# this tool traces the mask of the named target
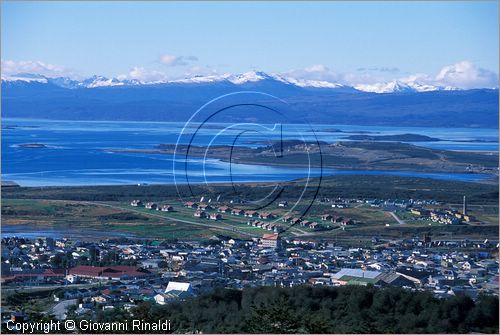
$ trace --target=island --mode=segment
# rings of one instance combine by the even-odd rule
[[[109,149],[105,151],[116,152],[161,154],[175,154],[179,157],[203,157],[219,159],[226,162],[260,165],[298,167],[319,167],[337,169],[363,170],[407,171],[430,172],[463,173],[481,173],[488,177],[498,178],[498,153],[490,152],[468,152],[426,148],[407,143],[374,141],[341,141],[333,143],[321,142],[305,142],[298,140],[260,142],[258,147],[219,145],[209,146],[189,145],[160,144],[150,149]]]
[[[44,148],[48,148],[48,146],[44,144],[38,143],[26,143],[24,144],[19,144],[18,147],[25,148],[33,148],[37,149]]]
[[[364,141],[387,141],[402,142],[400,141],[407,142],[433,142],[440,141],[442,139],[430,137],[425,135],[406,133],[408,134],[384,135],[352,135],[345,138],[349,140]]]

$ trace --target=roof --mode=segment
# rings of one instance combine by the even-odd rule
[[[398,274],[394,272],[389,272],[391,273],[384,273],[378,278],[381,280],[385,282],[390,284],[399,278],[401,275]]]
[[[339,279],[345,276],[350,277],[363,278],[370,279],[374,279],[381,274],[383,273],[379,271],[365,271],[361,269],[356,269],[344,268],[340,270],[340,271],[333,275],[334,278]]]
[[[277,234],[264,234],[262,238],[268,240],[277,240],[279,237],[279,235]]]
[[[97,267],[91,266],[81,265],[76,267],[69,270],[70,274],[80,275],[91,276],[99,276],[103,269],[103,267]]]
[[[144,276],[150,273],[146,271],[142,272],[138,271],[137,267],[133,266],[125,266],[125,265],[105,267],[101,267],[87,266],[81,265],[74,268],[70,269],[70,274],[83,276],[102,277],[114,277],[118,274],[122,276],[125,275],[132,277],[139,277]]]
[[[189,283],[170,281],[167,286],[165,293],[167,293],[171,291],[181,291],[183,292],[187,291],[191,289],[191,287],[190,283]]]

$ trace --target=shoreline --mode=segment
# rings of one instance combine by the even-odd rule
[[[448,169],[435,169],[427,168],[416,165],[420,170],[403,169],[389,166],[379,167],[363,166],[357,167],[353,165],[330,165],[328,166],[316,164],[312,161],[310,166],[298,163],[282,162],[278,163],[271,160],[268,162],[256,161],[249,159],[235,157],[232,162],[225,157],[225,158],[215,156],[206,158],[215,159],[223,163],[236,164],[262,166],[303,169],[312,168],[318,169],[321,168],[324,170],[338,170],[338,172],[346,171],[353,172],[360,172],[365,171],[369,174],[373,174],[369,172],[381,172],[382,175],[384,172],[393,173],[404,173],[427,174],[460,174],[483,175],[485,179],[498,179],[499,175],[492,171],[493,172],[466,171],[455,169],[456,170]],[[136,153],[166,155],[173,155],[171,151],[159,149],[106,149],[105,152],[122,153]],[[498,152],[491,151],[453,150],[449,151],[491,154],[495,155]],[[203,159],[203,157],[198,158]]]
[[[146,188],[152,186],[166,186],[174,187],[178,185],[182,187],[187,185],[196,186],[203,186],[207,185],[214,186],[224,186],[239,185],[254,186],[278,183],[290,183],[299,182],[307,178],[306,177],[287,180],[264,180],[260,181],[250,180],[246,181],[222,182],[218,181],[210,182],[180,182],[164,183],[146,182],[111,184],[92,184],[84,183],[80,184],[52,185],[26,185],[14,180],[4,180],[0,187],[8,189],[23,188],[71,188],[94,187],[139,187]],[[478,180],[466,180],[439,178],[432,177],[436,174],[445,175],[449,175],[454,173],[438,172],[421,172],[397,170],[357,170],[353,169],[344,172],[340,170],[338,174],[323,174],[321,178],[333,178],[349,176],[370,177],[406,178],[411,179],[434,180],[448,182],[467,183],[471,183],[489,185],[497,185],[500,177],[492,174],[471,173],[471,175],[478,176]],[[311,176],[310,179],[314,180],[319,178],[319,176]],[[420,175],[403,175],[407,173],[415,173]],[[262,163],[257,165],[261,165],[266,166],[267,164]],[[458,173],[465,176],[468,173]],[[359,171],[367,173],[354,173]]]

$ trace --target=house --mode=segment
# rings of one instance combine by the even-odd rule
[[[243,215],[245,213],[244,210],[240,209],[232,209],[231,212],[232,215]]]
[[[133,200],[130,204],[131,206],[138,207],[142,207],[143,205],[142,201],[140,200]]]
[[[330,220],[332,219],[332,215],[330,214],[324,214],[321,216],[321,220],[324,221]]]
[[[212,207],[208,204],[202,204],[198,205],[198,210],[202,210],[203,211],[212,209]]]
[[[269,248],[278,249],[281,245],[281,240],[279,235],[277,234],[264,234],[261,240],[261,246],[264,248]]]
[[[160,305],[164,305],[168,303],[169,301],[169,296],[163,293],[159,293],[154,296],[155,302]]]
[[[198,206],[198,204],[194,202],[185,202],[184,205],[184,207],[190,208],[194,208]]]
[[[167,205],[162,205],[161,207],[161,211],[166,212],[172,212],[174,210],[173,206]]]
[[[264,219],[274,219],[275,217],[276,216],[272,213],[266,212],[259,214],[259,218]]]
[[[247,211],[243,214],[247,217],[258,217],[259,215],[260,214],[256,211]]]
[[[148,209],[157,209],[158,207],[158,205],[156,203],[152,202],[148,202],[147,204],[146,202],[145,208]]]
[[[209,217],[211,221],[212,220],[220,220],[222,219],[222,215],[218,213],[211,213]]]
[[[303,227],[308,227],[312,222],[308,220],[305,220],[303,221],[299,224]]]
[[[348,225],[353,224],[353,220],[349,218],[345,218],[341,221],[341,225],[344,226]]]
[[[226,213],[232,210],[227,206],[219,206],[218,208],[218,212],[222,213]]]
[[[194,216],[200,218],[206,218],[207,216],[207,215],[204,211],[198,210],[196,212],[195,210]]]
[[[278,205],[278,207],[286,207],[288,206],[288,202],[286,201],[280,201]]]
[[[290,216],[284,216],[282,219],[283,222],[290,222],[293,218]]]
[[[299,218],[292,218],[290,222],[293,224],[291,225],[293,225],[297,224],[301,222],[301,219]]]

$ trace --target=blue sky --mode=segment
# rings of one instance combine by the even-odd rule
[[[466,61],[478,71],[498,72],[499,52],[498,1],[464,2],[279,2],[275,3],[253,2],[238,3],[176,2],[16,2],[2,1],[2,61],[10,61],[9,67],[3,63],[3,71],[9,71],[17,66],[22,70],[27,68],[27,62],[37,62],[56,71],[85,76],[95,74],[110,76],[162,76],[173,78],[197,74],[224,73],[239,73],[255,69],[275,73],[287,73],[306,76],[316,73],[317,79],[387,80],[418,74],[425,74],[435,78],[444,67]]]

